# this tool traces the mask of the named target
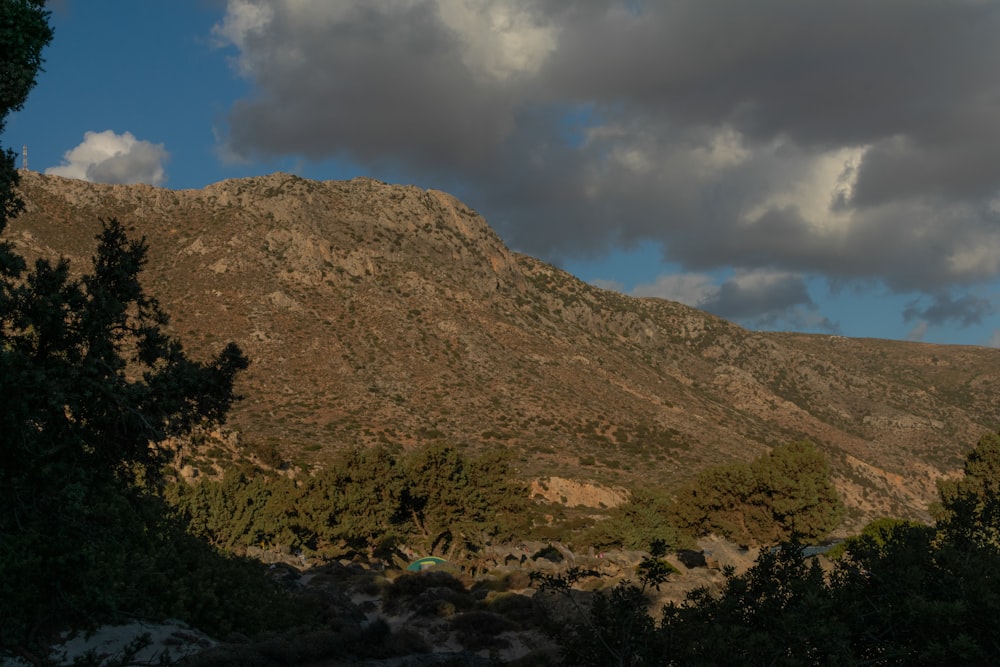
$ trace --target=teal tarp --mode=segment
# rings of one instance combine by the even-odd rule
[[[410,564],[407,568],[408,571],[418,572],[436,565],[443,564],[447,562],[442,558],[430,556],[431,557],[424,557],[417,560]]]

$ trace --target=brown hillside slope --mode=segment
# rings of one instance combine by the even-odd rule
[[[515,448],[524,474],[585,478],[623,486],[672,484],[713,463],[751,459],[775,444],[808,437],[825,450],[856,520],[884,513],[919,517],[934,494],[934,479],[957,468],[963,454],[983,432],[995,428],[1000,402],[1000,350],[750,331],[676,302],[628,297],[590,286],[551,266],[509,251],[481,217],[448,194],[360,179],[344,182],[315,182],[283,174],[221,182],[197,191],[173,191],[144,186],[107,186],[23,172],[22,192],[29,208],[4,234],[29,256],[68,257],[81,268],[92,253],[100,218],[116,217],[147,237],[151,248],[145,283],[172,316],[172,329],[196,354],[216,350],[227,340],[236,340],[254,361],[239,387],[246,398],[234,411],[230,425],[251,438],[277,443],[288,458],[319,463],[327,451],[350,444],[398,443],[404,447],[431,440]]]

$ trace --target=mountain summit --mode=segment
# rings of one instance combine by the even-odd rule
[[[143,185],[101,185],[23,171],[21,189],[28,210],[11,223],[5,237],[28,257],[68,257],[79,269],[87,265],[102,218],[117,218],[150,243],[145,283],[171,316],[170,330],[197,356],[207,356],[232,339],[253,360],[238,389],[246,397],[232,412],[230,426],[247,438],[275,444],[287,459],[315,465],[337,447],[391,443],[404,447],[439,439],[470,447],[499,446],[514,449],[525,476],[574,478],[625,487],[675,484],[711,464],[751,460],[777,444],[808,438],[824,450],[855,525],[880,514],[923,518],[939,477],[958,471],[965,453],[984,432],[996,429],[1000,406],[1000,350],[818,335],[753,332],[679,303],[630,297],[591,286],[552,266],[509,250],[481,216],[447,193],[367,180],[315,182],[285,174],[224,181],[199,190],[166,190]]]

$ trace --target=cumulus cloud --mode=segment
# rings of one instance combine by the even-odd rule
[[[989,300],[968,294],[955,298],[948,294],[938,294],[933,296],[931,303],[927,306],[917,299],[908,303],[903,312],[904,321],[909,322],[917,320],[932,325],[938,325],[952,320],[962,326],[969,326],[982,323],[984,317],[991,315],[996,311]]]
[[[753,327],[772,328],[807,329],[835,332],[839,329],[837,324],[820,315],[802,276],[786,272],[765,270],[738,271],[730,278],[719,283],[707,274],[691,273],[660,276],[654,283],[637,285],[631,292],[633,296],[652,296],[680,302]]]
[[[154,185],[162,185],[166,180],[164,165],[170,156],[163,145],[139,140],[130,132],[118,134],[111,130],[100,132],[86,131],[82,143],[65,153],[61,165],[46,169],[44,173],[95,182],[114,184],[148,183]]]
[[[706,274],[690,273],[660,275],[653,283],[637,284],[631,292],[632,296],[643,297],[655,297],[678,302],[697,307],[702,307],[704,303],[716,297],[720,289],[711,276]]]
[[[994,278],[1000,273],[1000,134],[995,130],[1000,111],[1000,3],[933,0],[845,0],[835,3],[805,3],[798,0],[669,0],[642,3],[631,0],[398,0],[378,4],[357,0],[229,0],[227,15],[214,31],[254,90],[229,111],[226,149],[235,155],[298,155],[308,159],[343,158],[371,168],[390,167],[397,177],[452,189],[484,213],[516,248],[553,261],[651,241],[661,245],[665,258],[693,274],[734,267],[744,275],[786,275],[768,287],[774,303],[789,302],[784,312],[816,313],[790,276],[806,274],[834,281],[878,281],[897,292],[931,295]],[[721,312],[768,319],[772,299],[755,299],[746,279],[719,288],[711,305]]]

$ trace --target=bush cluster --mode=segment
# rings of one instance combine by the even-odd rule
[[[356,552],[387,557],[401,544],[453,558],[473,557],[491,541],[505,541],[528,530],[530,517],[526,486],[515,478],[505,449],[490,450],[473,457],[447,444],[434,444],[400,456],[385,448],[353,449],[338,454],[325,469],[300,481],[262,473],[251,475],[239,470],[229,470],[221,480],[206,480],[191,484],[179,480],[166,489],[167,498],[193,534],[225,550],[239,551],[251,546],[278,547],[331,557]]]
[[[642,549],[659,538],[676,548],[692,546],[696,538],[711,532],[745,545],[773,545],[792,537],[809,542],[821,540],[840,524],[845,510],[830,479],[828,467],[821,452],[809,442],[796,442],[776,447],[770,452],[748,464],[739,463],[716,466],[706,469],[672,495],[660,490],[642,489],[632,493],[628,502],[611,510],[608,517],[583,534],[579,541],[598,548]]]
[[[678,493],[672,514],[679,529],[693,535],[716,533],[744,545],[769,545],[795,538],[808,541],[823,539],[842,522],[845,510],[830,479],[828,466],[822,454],[812,443],[802,441],[776,447],[770,452],[748,464],[739,463],[717,466],[704,471]]]
[[[995,664],[1000,658],[1000,547],[996,536],[1000,530],[1000,435],[987,435],[968,456],[963,477],[939,483],[940,502],[932,508],[937,518],[934,527],[889,518],[874,521],[859,535],[850,539],[830,570],[825,571],[816,559],[805,557],[797,541],[762,550],[754,566],[740,576],[727,569],[724,587],[717,594],[704,587],[689,592],[684,602],[668,604],[656,618],[648,613],[648,601],[642,596],[649,578],[641,574],[642,589],[626,581],[595,600],[588,615],[581,613],[574,622],[561,624],[555,634],[568,665],[896,665]]]

